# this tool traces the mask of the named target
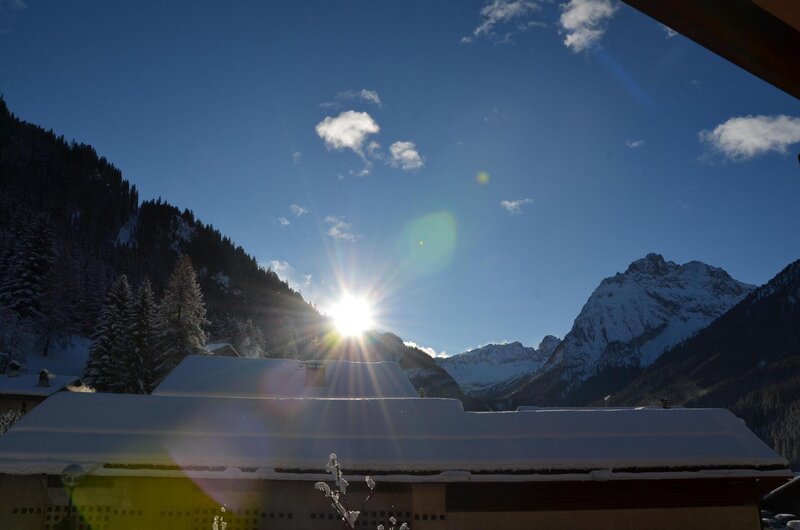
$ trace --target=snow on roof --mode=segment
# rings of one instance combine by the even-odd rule
[[[39,386],[39,374],[23,374],[15,376],[0,375],[0,395],[35,396],[46,397],[51,395],[78,381],[79,377],[70,375],[49,375],[49,386]]]
[[[89,468],[100,464],[103,472],[131,473],[134,467],[144,473],[160,465],[165,469],[238,471],[246,467],[266,475],[272,473],[321,472],[328,454],[335,451],[348,470],[399,475],[414,473],[483,473],[506,476],[508,480],[518,480],[516,473],[537,473],[552,479],[553,474],[597,473],[666,472],[723,473],[787,473],[787,462],[756,437],[739,419],[724,409],[569,410],[540,412],[465,412],[458,400],[413,398],[377,399],[246,399],[141,395],[60,393],[46,400],[0,438],[0,474],[59,473],[67,463],[77,463]]]
[[[317,397],[336,398],[419,397],[417,392],[397,362],[315,361],[309,365],[324,367],[324,385],[306,385],[308,363],[291,359],[254,359],[195,355],[188,356],[172,371],[151,394],[157,395],[190,396],[251,397]]]
[[[206,348],[207,350],[212,352],[218,349],[229,347],[233,348],[232,344],[225,342],[220,342],[218,343],[208,343],[206,344]]]
[[[534,412],[557,411],[563,411],[567,410],[578,411],[597,410],[599,407],[591,407],[587,406],[579,407],[537,406],[531,406],[526,405],[522,406],[519,406],[516,410],[520,412]],[[612,407],[605,407],[604,410],[633,410],[656,409],[661,409],[665,407],[653,406],[616,406]],[[672,406],[668,408],[683,408],[683,406]]]

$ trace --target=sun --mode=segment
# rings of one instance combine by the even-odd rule
[[[364,298],[355,297],[346,293],[336,304],[329,309],[329,313],[339,334],[345,337],[358,337],[374,325],[372,308],[369,302]]]

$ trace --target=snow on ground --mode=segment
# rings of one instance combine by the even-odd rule
[[[135,242],[134,238],[135,232],[138,222],[138,215],[133,215],[128,220],[119,230],[116,240],[116,244],[120,246],[135,246]]]
[[[36,373],[45,368],[52,374],[82,376],[92,341],[86,337],[75,335],[63,341],[52,344],[48,356],[44,356],[39,353],[30,353],[24,363],[26,373]]]
[[[222,289],[226,291],[229,290],[231,284],[231,280],[229,276],[228,276],[222,272],[218,272],[210,278]]]

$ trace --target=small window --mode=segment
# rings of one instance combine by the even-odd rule
[[[320,362],[308,361],[310,362],[306,362],[306,386],[325,386],[326,378],[325,369],[325,365]]]

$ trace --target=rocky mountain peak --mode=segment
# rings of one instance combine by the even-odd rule
[[[545,355],[548,357],[551,355],[562,341],[559,338],[552,335],[546,335],[541,341],[537,349],[540,355]]]
[[[576,319],[572,328],[549,365],[570,365],[570,378],[583,379],[609,366],[645,366],[651,364],[661,353],[704,327],[739,302],[754,287],[732,279],[724,270],[695,261],[680,265],[664,259],[660,254],[651,253],[643,258],[632,262],[625,272],[605,279],[592,294]]]
[[[663,275],[678,266],[672,261],[667,262],[662,255],[655,253],[649,253],[643,258],[634,261],[630,264],[625,273],[627,275],[637,273],[645,273],[653,275]]]

